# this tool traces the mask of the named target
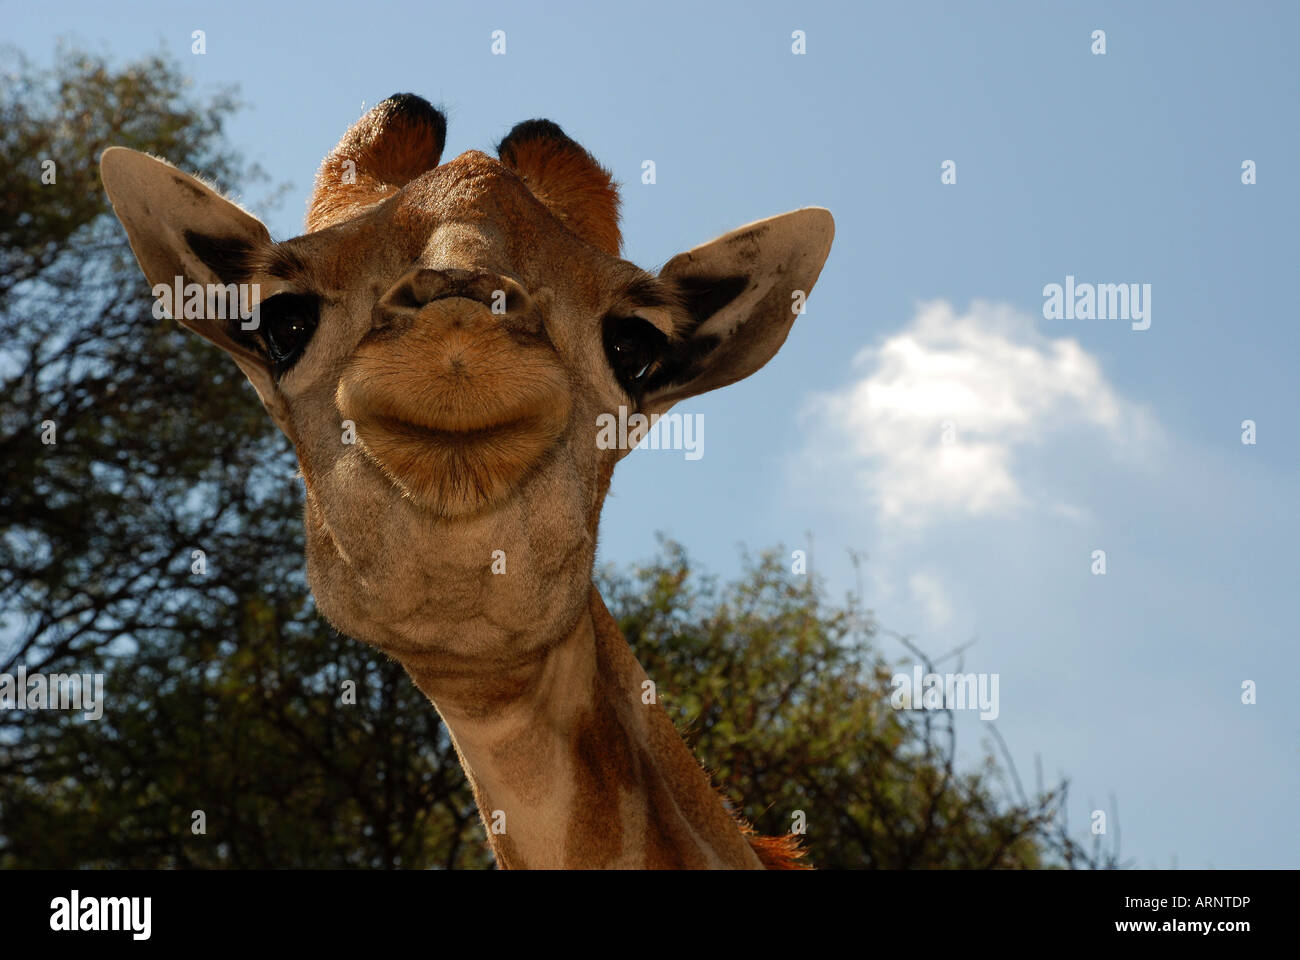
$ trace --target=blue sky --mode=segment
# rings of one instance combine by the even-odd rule
[[[235,81],[248,105],[229,128],[235,143],[292,190],[278,210],[260,211],[279,238],[297,234],[315,167],[362,108],[406,89],[443,104],[449,116],[448,155],[492,145],[519,119],[548,116],[582,142],[624,182],[625,255],[649,268],[736,225],[801,206],[822,204],[835,214],[838,236],[822,278],[779,356],[750,380],[678,407],[705,416],[705,456],[689,462],[680,451],[638,451],[619,469],[603,523],[602,561],[648,557],[662,529],[715,571],[735,571],[738,545],[807,547],[835,594],[853,585],[846,549],[865,551],[867,599],[883,623],[938,655],[970,640],[964,669],[1001,675],[999,728],[1027,781],[1040,754],[1045,772],[1073,778],[1072,824],[1116,796],[1125,853],[1147,866],[1300,867],[1294,798],[1300,794],[1300,721],[1287,704],[1300,670],[1292,608],[1300,527],[1296,367],[1297,177],[1300,8],[1288,3],[701,4],[314,3],[308,15],[271,3],[169,3],[8,5],[5,39],[42,61],[62,36],[123,59],[166,48],[184,62],[201,91]],[[1044,320],[1043,288],[1070,275],[1080,282],[1151,284],[1151,328],[1134,332],[1126,320]],[[962,718],[968,748],[986,733],[974,717]],[[491,55],[491,31],[506,31],[506,56]],[[1257,705],[1240,703],[1244,679],[1258,684]],[[190,53],[192,30],[206,31],[206,55]],[[1257,444],[1241,443],[1243,419],[1256,421]],[[807,54],[791,54],[793,30],[806,31]],[[1091,574],[1095,549],[1106,550],[1107,575]],[[1242,161],[1256,162],[1257,184],[1241,183]],[[641,184],[643,160],[655,160],[657,183]],[[1091,53],[1095,29],[1106,31],[1106,55]],[[945,160],[956,162],[956,184],[939,181]]]

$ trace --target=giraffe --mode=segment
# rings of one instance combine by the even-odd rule
[[[199,179],[144,153],[113,146],[101,155],[101,180],[144,274],[154,286],[189,283],[250,291],[251,316],[175,308],[177,321],[229,353],[295,450],[303,483],[307,577],[319,611],[341,632],[394,657],[440,713],[470,784],[496,861],[502,868],[752,868],[797,866],[802,854],[794,837],[761,838],[730,809],[677,731],[592,582],[598,520],[615,466],[635,443],[597,443],[601,416],[660,416],[679,400],[740,380],[764,365],[783,344],[829,253],[834,227],[829,211],[810,207],[755,222],[673,257],[655,274],[622,259],[617,190],[609,172],[550,120],[518,123],[490,155],[472,149],[442,164],[446,117],[418,95],[396,94],[362,115],[321,163],[301,236],[276,243],[259,220]]]

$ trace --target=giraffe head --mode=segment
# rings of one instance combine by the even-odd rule
[[[633,443],[599,443],[601,415],[662,414],[679,400],[744,378],[765,364],[782,345],[829,252],[834,226],[828,211],[814,207],[762,220],[675,256],[656,275],[621,259],[616,187],[590,155],[547,120],[521,123],[498,145],[496,158],[474,150],[440,165],[446,120],[424,100],[405,93],[382,102],[355,124],[323,162],[310,202],[306,234],[275,243],[262,223],[203,183],[160,160],[119,147],[104,151],[101,177],[148,281],[156,286],[246,284],[251,317],[173,307],[175,319],[231,354],[295,449],[305,483],[309,579],[320,608],[338,628],[409,660],[433,653],[460,658],[466,669],[528,657],[573,623],[588,598],[598,516],[614,465]]]

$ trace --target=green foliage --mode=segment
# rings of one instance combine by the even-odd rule
[[[194,98],[176,66],[160,57],[116,69],[98,57],[65,52],[48,71],[11,56],[0,107],[0,471],[0,671],[104,672],[107,701],[101,721],[56,711],[0,711],[0,867],[483,867],[491,865],[473,802],[438,715],[397,666],[330,629],[315,612],[304,581],[300,496],[292,454],[232,362],[170,320],[154,320],[148,290],[98,183],[97,154],[110,143],[150,150],[225,187],[256,180],[222,139],[232,95]],[[735,803],[765,833],[788,831],[792,810],[806,811],[811,859],[822,867],[1026,866],[1091,863],[1064,835],[1057,816],[1062,791],[1009,803],[998,789],[992,762],[977,771],[955,772],[951,723],[888,709],[888,670],[875,649],[875,627],[856,604],[830,605],[807,578],[789,576],[772,554],[750,563],[737,582],[723,586],[692,571],[682,550],[669,543],[652,564],[632,573],[605,572],[604,595],[667,705]],[[40,159],[57,162],[57,182],[42,185]],[[39,440],[45,420],[57,426],[56,445]],[[191,832],[196,810],[206,817],[206,834]],[[203,550],[206,572],[194,572],[194,550]]]
[[[174,64],[158,56],[114,71],[102,57],[62,49],[52,70],[37,70],[19,52],[6,50],[3,57],[6,82],[0,97],[0,155],[6,163],[0,171],[0,304],[14,286],[40,276],[60,259],[68,243],[89,241],[85,231],[104,211],[105,201],[94,161],[107,146],[118,145],[157,153],[188,169],[203,171],[228,184],[235,169],[231,158],[218,152],[223,124],[238,105],[229,92],[219,92],[201,104],[182,95],[188,83]],[[54,160],[55,183],[42,182],[43,162]]]
[[[292,453],[229,358],[167,320],[154,320],[149,292],[97,179],[98,153],[112,143],[150,150],[225,187],[258,180],[222,142],[222,126],[234,105],[229,93],[194,100],[175,64],[156,58],[117,69],[87,54],[64,53],[49,72],[12,56],[0,105],[0,192],[5,208],[0,255],[0,470],[0,671],[105,672],[108,703],[100,722],[54,711],[0,711],[0,865],[53,866],[481,866],[488,863],[469,791],[437,716],[399,668],[330,629],[313,611],[303,575],[301,501]],[[338,706],[344,679],[356,681],[358,706]],[[56,183],[40,183],[41,157],[57,161]],[[194,810],[206,812],[208,835],[189,832]],[[42,422],[55,423],[57,444],[41,443]],[[206,575],[191,572],[195,549],[205,551]]]
[[[950,713],[895,711],[890,704],[892,670],[877,650],[877,627],[853,595],[842,605],[829,605],[809,577],[791,575],[781,559],[789,554],[779,548],[747,561],[741,577],[723,587],[693,571],[681,546],[667,542],[657,560],[629,575],[607,570],[601,589],[667,708],[740,812],[764,834],[788,833],[794,811],[803,811],[807,821],[805,843],[815,864],[822,868],[1038,867],[1047,862],[1088,862],[1088,857],[1062,833],[1057,814],[1065,786],[1019,803],[1005,803],[991,756],[981,770],[956,771],[954,720]]]

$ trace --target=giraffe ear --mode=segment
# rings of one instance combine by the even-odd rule
[[[166,287],[169,293],[195,283],[206,289],[200,317],[186,307],[186,300],[168,297],[175,320],[228,352],[255,387],[266,408],[279,423],[284,413],[264,356],[251,336],[240,336],[240,307],[253,305],[257,295],[240,296],[240,286],[249,279],[254,261],[269,249],[272,241],[264,224],[202,182],[162,160],[126,148],[110,147],[103,152],[100,162],[101,178],[115,213],[126,230],[134,254],[151,287]]]
[[[686,327],[668,344],[668,354],[646,382],[639,409],[645,413],[662,413],[678,401],[737,381],[757,371],[772,358],[784,342],[828,256],[834,233],[834,222],[828,209],[810,207],[757,221],[672,258],[662,270],[659,277],[675,287],[690,316]]]

